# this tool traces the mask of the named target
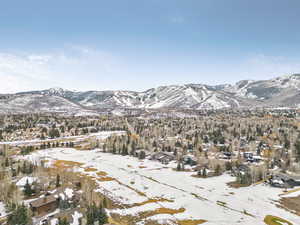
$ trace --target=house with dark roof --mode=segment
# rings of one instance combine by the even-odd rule
[[[269,184],[274,187],[285,188],[292,188],[296,186],[300,186],[300,179],[296,179],[298,178],[285,174],[281,173],[277,173],[279,174],[271,175],[271,177],[269,179]]]
[[[31,202],[30,205],[31,209],[35,215],[42,215],[47,214],[56,210],[58,207],[59,200],[53,195],[48,195],[44,196]]]
[[[152,154],[151,158],[152,160],[156,160],[164,164],[168,164],[170,161],[175,160],[175,156],[173,154],[166,152],[161,152],[163,151]]]

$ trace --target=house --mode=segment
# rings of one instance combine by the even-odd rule
[[[252,169],[248,166],[243,164],[239,166],[232,169],[232,175],[237,176],[241,174],[250,174],[251,170]]]
[[[258,162],[257,163],[261,161],[262,160],[264,159],[260,156],[256,155],[254,155],[253,158],[254,162]]]
[[[231,159],[233,155],[233,153],[231,152],[223,152],[221,157],[220,155],[221,160],[222,159]]]
[[[271,175],[271,176],[268,181],[270,185],[274,187],[285,188],[292,188],[296,186],[300,186],[300,181],[296,180],[292,177],[286,174],[279,173],[275,175]]]
[[[253,155],[253,153],[251,152],[244,152],[243,155],[244,159],[249,162],[254,162]]]
[[[184,155],[182,159],[185,165],[188,165],[193,166],[197,165],[197,161],[196,157],[195,157],[192,155]]]
[[[34,201],[33,200],[30,204],[30,207],[34,214],[38,215],[42,215],[55,211],[58,207],[58,199],[52,195],[46,195]]]
[[[256,162],[260,162],[263,158],[261,156],[257,155],[255,155],[251,152],[244,152],[243,155],[244,159],[248,162],[252,162],[250,163]]]
[[[168,164],[170,161],[175,160],[175,156],[173,154],[166,152],[159,152],[152,154],[151,158],[152,160],[156,160],[164,164]]]
[[[141,149],[139,149],[134,152],[134,156],[139,158],[140,159],[144,159],[144,158],[149,156],[149,152],[147,150]]]

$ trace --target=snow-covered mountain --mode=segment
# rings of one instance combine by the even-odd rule
[[[147,108],[151,109],[166,108],[210,109],[232,108],[245,107],[296,107],[300,105],[300,74],[295,74],[276,78],[269,80],[256,81],[250,80],[246,80],[240,81],[233,85],[226,84],[213,86],[200,84],[191,84],[162,86],[150,89],[143,92],[127,91],[89,91],[83,92],[71,91],[59,88],[52,88],[47,90],[26,92],[8,95],[4,94],[0,95],[0,113],[17,112],[70,112],[75,113],[84,111],[89,112],[97,110],[123,108]]]
[[[224,88],[224,91],[228,92],[240,97],[245,98],[257,100],[261,102],[261,105],[268,106],[294,106],[300,104],[300,74],[294,74],[292,75],[288,75],[268,80],[257,81],[249,80],[244,80],[237,83],[235,85]]]
[[[231,107],[236,107],[240,106],[240,102],[238,101],[236,97],[229,93],[226,93],[222,91],[217,91],[215,87],[207,86],[209,85],[193,84],[188,84],[186,85],[179,85],[163,86],[141,93],[141,103],[138,107],[153,108],[161,108],[165,107],[174,108],[181,108],[204,109],[215,109]]]

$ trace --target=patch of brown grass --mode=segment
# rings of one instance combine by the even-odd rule
[[[97,169],[90,167],[88,167],[83,170],[86,172],[93,172],[97,171]]]
[[[174,209],[166,208],[159,208],[153,211],[150,211],[154,214],[152,215],[161,214],[167,214],[172,215],[185,212],[185,208]]]
[[[100,171],[96,173],[98,176],[107,176],[107,173],[103,171]]]
[[[73,161],[61,160],[56,160],[54,164],[52,165],[55,167],[59,169],[66,169],[70,168],[79,167],[84,164],[76,162]]]
[[[293,225],[292,223],[286,220],[279,217],[274,216],[270,215],[268,215],[264,218],[264,222],[268,225],[281,225],[283,223],[287,223],[289,225]]]
[[[296,196],[298,197],[285,197],[281,198],[279,202],[280,202],[281,205],[277,206],[279,207],[283,207],[281,208],[287,209],[292,212],[299,216],[300,216],[300,196]]]
[[[197,225],[202,224],[208,221],[204,220],[182,220],[177,222],[179,223],[177,224],[182,225]]]
[[[111,217],[108,219],[109,223],[117,225],[127,225],[127,224],[119,222],[118,222]]]
[[[185,208],[174,209],[168,208],[160,208],[150,211],[146,211],[139,214],[138,217],[139,219],[143,218],[147,218],[155,215],[164,214],[172,215],[185,212]]]
[[[175,202],[172,200],[170,200],[162,198],[157,198],[159,199],[149,199],[146,201],[138,203],[133,204],[131,207],[141,206],[152,203],[163,202]]]
[[[96,179],[101,182],[114,181],[115,179],[111,177],[101,177]]]

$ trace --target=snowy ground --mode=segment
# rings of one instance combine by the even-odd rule
[[[71,225],[79,225],[80,224],[79,219],[83,217],[84,216],[80,213],[76,211],[75,211],[73,215],[72,214],[73,223],[72,221]]]
[[[154,211],[161,208],[178,210],[178,212],[172,215],[167,213],[157,213],[148,219],[153,219],[159,221],[163,224],[172,224],[171,221],[176,221],[190,219],[203,219],[209,221],[204,224],[225,225],[233,225],[237,224],[252,225],[266,224],[263,222],[265,215],[272,215],[280,217],[290,221],[295,225],[300,223],[299,217],[283,209],[276,206],[276,201],[280,199],[281,189],[273,188],[262,184],[250,187],[235,189],[229,187],[225,184],[235,179],[229,175],[224,175],[217,177],[203,179],[191,177],[192,172],[176,172],[171,168],[177,165],[170,165],[166,166],[154,161],[147,160],[141,160],[128,156],[113,155],[108,153],[104,153],[99,150],[87,151],[78,151],[74,149],[57,148],[38,151],[26,157],[33,161],[38,161],[41,159],[49,159],[51,163],[55,160],[65,160],[78,162],[85,164],[78,170],[98,178],[101,177],[112,179],[97,181],[99,186],[97,191],[104,193],[117,202],[127,206],[126,209],[119,209],[111,210],[111,213],[116,213],[123,216],[128,215],[137,215],[142,212],[149,211]],[[85,172],[84,167],[92,167],[98,170],[94,172]],[[159,199],[155,202],[146,202],[150,199]],[[106,172],[102,175],[96,174],[96,172]],[[144,224],[141,220],[139,224]]]
[[[4,217],[8,214],[6,214],[5,206],[3,202],[0,202],[0,218]]]

